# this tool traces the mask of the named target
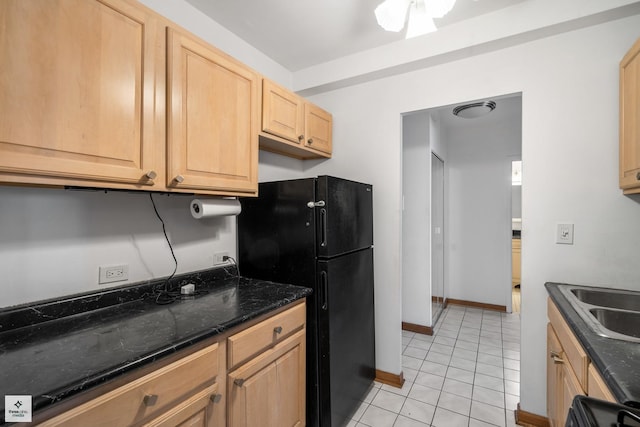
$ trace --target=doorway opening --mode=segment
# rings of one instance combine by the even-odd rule
[[[522,215],[522,160],[518,159],[511,162],[511,210],[512,224],[511,228],[512,232],[512,311],[519,313],[521,304],[521,259]]]
[[[434,328],[440,310],[435,301],[478,304],[510,312],[520,307],[513,300],[514,279],[513,244],[516,228],[522,228],[521,196],[522,186],[512,186],[511,178],[512,160],[522,160],[522,94],[516,93],[470,102],[491,101],[496,104],[489,114],[472,118],[458,117],[452,112],[459,103],[405,114],[402,119],[403,164],[402,186],[403,196],[402,229],[402,310],[403,322]],[[437,181],[439,164],[436,159],[442,160],[442,185]],[[442,224],[436,215],[442,212]],[[435,210],[441,202],[442,210]],[[438,192],[441,187],[442,197]]]

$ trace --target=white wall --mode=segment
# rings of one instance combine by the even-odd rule
[[[402,321],[424,326],[432,326],[431,299],[431,221],[431,174],[430,115],[427,111],[405,115],[402,120],[402,182],[404,197],[402,220]]]
[[[520,108],[512,108],[512,104],[520,102],[520,97],[500,101],[499,108],[508,112],[503,120],[486,122],[481,118],[468,120],[463,127],[448,127],[444,133],[448,151],[449,209],[446,224],[449,245],[447,255],[449,262],[448,296],[457,299],[499,305],[511,308],[511,158],[521,153],[521,127]],[[511,111],[517,112],[517,117],[512,117]],[[503,110],[490,114],[504,114]]]
[[[162,225],[156,217],[148,194],[130,192],[78,191],[38,188],[0,187],[0,262],[2,298],[0,308],[17,304],[169,276],[173,271],[175,265],[162,231]],[[158,210],[163,219],[178,262],[178,274],[212,267],[214,252],[228,251],[233,257],[236,253],[235,217],[222,217],[196,221],[190,214],[189,203],[194,196],[153,194]],[[129,281],[98,285],[98,266],[129,264]]]
[[[378,369],[398,373],[401,369],[401,264],[397,258],[401,244],[401,113],[503,94],[523,92],[523,112],[522,153],[526,183],[523,189],[523,222],[525,226],[522,253],[522,336],[528,338],[522,342],[521,405],[523,410],[545,415],[545,370],[546,280],[634,288],[640,288],[640,270],[636,268],[636,255],[640,250],[640,207],[637,201],[622,195],[617,187],[618,61],[639,35],[640,16],[631,17],[395,76],[316,95],[313,99],[333,113],[336,155],[325,167],[338,174],[354,174],[375,185],[376,344]],[[575,222],[575,246],[554,245],[555,223]]]

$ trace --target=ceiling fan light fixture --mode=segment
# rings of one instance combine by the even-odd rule
[[[427,13],[424,2],[420,1],[412,5],[410,9],[406,35],[405,36],[406,39],[437,31],[437,29],[433,20]]]
[[[385,0],[377,6],[374,12],[378,23],[385,31],[399,32],[403,29],[407,20],[407,13],[409,10],[409,22],[406,37],[406,39],[436,31],[437,29],[433,21],[434,18],[441,18],[449,12],[453,7],[456,0]]]
[[[403,29],[406,19],[407,11],[411,0],[386,0],[378,5],[374,11],[377,22],[381,27],[387,31],[398,32]]]
[[[482,101],[458,106],[453,109],[453,114],[458,117],[465,118],[475,118],[483,116],[493,111],[496,107],[496,103],[493,101]]]

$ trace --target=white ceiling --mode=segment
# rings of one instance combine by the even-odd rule
[[[190,3],[233,33],[284,67],[293,72],[351,54],[404,39],[404,33],[391,33],[385,31],[377,25],[373,10],[383,0],[186,0]],[[436,20],[436,26],[442,27],[529,0],[457,0],[453,10],[443,18]]]

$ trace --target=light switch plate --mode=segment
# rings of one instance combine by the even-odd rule
[[[567,244],[572,245],[574,241],[574,224],[557,224],[556,243],[559,244]]]

